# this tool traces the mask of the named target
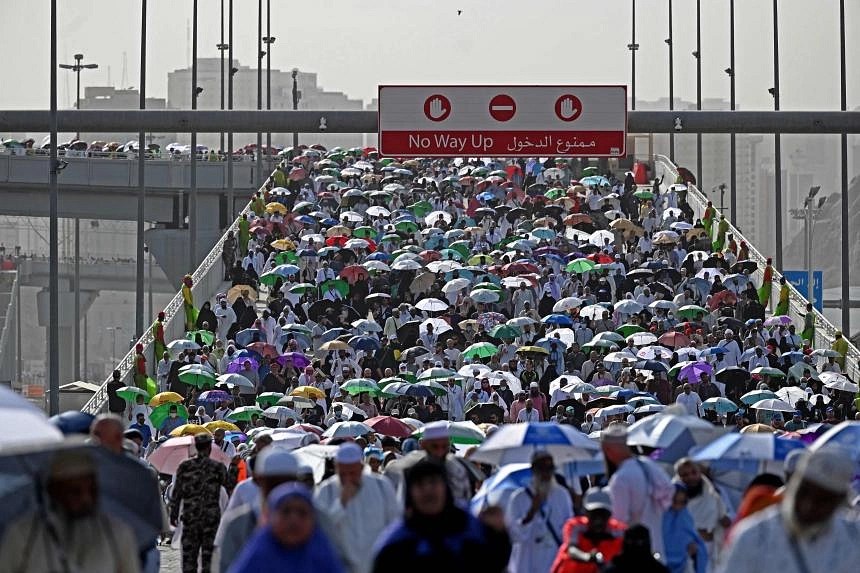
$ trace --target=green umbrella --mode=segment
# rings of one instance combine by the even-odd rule
[[[594,166],[590,166],[585,168],[582,170],[582,175],[583,177],[590,176],[599,175],[599,172],[598,167]]]
[[[285,396],[283,393],[275,392],[265,392],[256,397],[256,401],[258,405],[262,408],[266,408],[277,404],[278,401]]]
[[[752,370],[750,374],[757,374],[763,376],[767,376],[780,378],[784,378],[785,374],[780,370],[776,368],[770,367],[759,367]]]
[[[551,200],[554,200],[564,196],[566,194],[564,190],[560,188],[552,188],[545,193],[545,197]]]
[[[639,199],[644,200],[650,200],[655,198],[653,192],[645,190],[640,190],[635,192],[634,192],[633,196]]]
[[[455,444],[470,445],[474,445],[482,443],[485,439],[484,435],[478,427],[473,422],[452,422],[449,426],[450,441]],[[423,428],[413,433],[412,436],[418,439],[423,438]]]
[[[602,349],[603,350],[607,350],[618,347],[617,344],[609,340],[593,340],[586,344],[581,347],[584,352],[589,352],[592,350]]]
[[[295,204],[293,208],[293,212],[302,214],[306,214],[317,209],[317,205],[306,201],[302,201]]]
[[[322,173],[326,175],[334,176],[335,177],[339,177],[340,175],[340,171],[339,169],[330,167],[331,168],[327,168],[323,169]]]
[[[470,250],[470,245],[469,241],[461,240],[450,243],[448,248],[455,251],[459,252],[462,256],[464,258],[468,257]]]
[[[629,336],[634,333],[645,332],[645,329],[638,325],[630,324],[626,324],[619,326],[615,331],[625,337]]]
[[[471,345],[463,351],[463,356],[467,358],[488,358],[493,356],[499,352],[499,349],[494,344],[487,342],[479,342]]]
[[[438,367],[434,367],[424,371],[418,380],[441,379],[445,379],[458,377],[457,372],[449,369]]]
[[[169,409],[174,405],[177,409],[178,417],[184,420],[188,420],[189,414],[187,409],[183,404],[177,403],[165,403],[153,409],[150,413],[150,420],[155,428],[158,429],[163,425],[164,421],[168,419],[169,415]]]
[[[378,384],[379,388],[383,388],[387,385],[393,383],[414,383],[414,375],[412,381],[406,379],[406,375],[402,376],[394,376],[381,379]]]
[[[227,420],[234,421],[249,421],[250,423],[252,416],[262,417],[263,411],[259,406],[244,406],[234,409],[226,418]]]
[[[395,159],[386,157],[379,160],[378,163],[382,166],[387,166],[392,163],[395,162]]]
[[[200,388],[202,388],[207,385],[214,386],[216,379],[215,374],[201,368],[192,368],[180,373],[178,377],[184,383]]]
[[[297,294],[301,295],[316,289],[316,285],[309,283],[297,283],[289,288],[289,292],[293,294]]]
[[[128,386],[124,386],[116,390],[117,396],[121,397],[129,403],[134,403],[137,396],[142,396],[146,403],[150,398],[149,394],[147,391],[140,388]]]
[[[407,206],[407,209],[411,211],[417,218],[423,218],[433,210],[432,206],[427,200],[422,200]]]
[[[400,235],[393,233],[387,233],[389,234],[385,234],[381,239],[381,242],[399,242],[403,240],[403,239]]]
[[[395,224],[395,228],[399,231],[406,233],[416,233],[419,229],[418,225],[414,222],[407,220],[403,221],[400,221]]]
[[[186,332],[185,339],[195,341],[198,339],[196,337],[199,335],[204,344],[210,346],[214,344],[215,337],[213,333],[207,330],[198,330]]]
[[[583,258],[579,258],[567,264],[566,269],[569,272],[574,272],[580,274],[587,272],[595,268],[595,263],[588,259]]]
[[[496,291],[502,294],[502,288],[498,285],[488,281],[477,283],[477,284],[473,285],[472,289],[487,289]]]
[[[298,257],[294,251],[283,251],[278,253],[275,257],[275,262],[277,265],[288,264],[298,264]]]
[[[354,237],[367,239],[368,238],[372,238],[376,236],[376,230],[371,227],[367,226],[361,226],[353,230],[352,235]]]
[[[322,292],[326,292],[332,286],[344,297],[348,296],[349,291],[349,287],[348,283],[344,280],[340,279],[334,279],[323,282],[320,286]]]
[[[687,305],[679,308],[676,314],[679,317],[690,319],[696,318],[696,316],[700,313],[704,315],[708,315],[709,311],[702,307],[697,305]]]
[[[500,324],[492,328],[489,332],[490,336],[497,339],[513,339],[520,335],[521,333],[520,329],[516,327],[504,324]]]
[[[463,257],[461,253],[457,250],[448,248],[439,251],[442,259],[447,260],[462,261]]]
[[[284,326],[283,325],[282,329],[288,331],[292,331],[304,333],[310,335],[312,332],[310,328],[303,324],[288,324]]]
[[[357,378],[349,380],[340,386],[340,389],[351,395],[354,395],[364,393],[373,393],[375,394],[380,392],[380,387],[374,380],[366,378]]]

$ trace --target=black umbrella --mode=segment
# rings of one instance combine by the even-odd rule
[[[679,271],[673,268],[664,268],[655,272],[655,277],[668,279],[672,284],[676,284],[681,281],[681,277]]]
[[[412,361],[416,358],[430,353],[430,351],[423,346],[414,346],[402,352],[401,357],[401,361]]]
[[[491,217],[495,217],[496,213],[496,210],[488,207],[482,207],[477,209],[476,209],[474,213],[476,217],[482,217],[486,216]]]
[[[575,410],[574,418],[578,420],[583,420],[585,416],[586,406],[578,400],[574,398],[571,398],[559,401],[555,405],[555,407],[562,406],[566,409],[566,408],[571,407]]]
[[[703,262],[703,268],[722,268],[728,271],[729,267],[728,263],[721,257],[712,256]]]
[[[331,313],[335,318],[343,306],[343,303],[339,301],[319,300],[309,306],[307,313],[309,319],[317,322],[326,315]]]
[[[603,408],[620,404],[624,404],[623,400],[616,399],[605,397],[594,399],[586,403],[584,407],[588,410],[595,408]]]
[[[730,367],[719,370],[715,375],[716,380],[727,385],[731,384],[744,383],[750,379],[750,373],[745,369],[738,367]]]
[[[517,218],[522,217],[527,215],[527,211],[521,207],[517,207],[512,209],[506,214],[506,218],[507,218],[509,222],[513,223]]]
[[[745,325],[741,320],[736,319],[732,317],[722,317],[717,320],[717,324],[723,327],[731,328],[733,330],[737,333],[741,332]]]
[[[406,346],[411,346],[415,344],[419,336],[419,326],[422,322],[418,320],[410,320],[399,327],[397,331],[398,340]]]
[[[671,288],[667,285],[661,282],[654,282],[646,285],[651,289],[652,293],[662,293],[665,297],[670,298],[675,295]]]
[[[474,406],[465,412],[465,418],[470,421],[475,414],[478,418],[478,423],[489,423],[498,424],[504,422],[504,410],[498,405],[491,403],[482,403]]]
[[[742,260],[744,261],[739,261],[732,265],[731,270],[732,273],[741,273],[745,271],[754,272],[758,269],[758,265],[755,261],[751,260]]]
[[[626,277],[630,279],[638,279],[651,277],[654,273],[651,269],[643,268],[639,268],[631,271],[626,274]]]
[[[526,193],[531,196],[542,195],[546,192],[547,188],[546,184],[532,184],[526,189]]]

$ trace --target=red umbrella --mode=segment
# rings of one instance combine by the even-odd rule
[[[369,273],[365,268],[359,265],[352,265],[344,268],[340,273],[340,277],[346,279],[351,285],[356,283],[357,281],[369,278]]]
[[[586,258],[595,262],[599,264],[605,264],[612,263],[613,259],[607,255],[603,253],[593,253]]]
[[[657,342],[670,348],[683,348],[689,346],[691,341],[685,334],[675,331],[669,331],[660,336]]]
[[[737,297],[734,292],[727,290],[723,290],[712,296],[708,303],[709,309],[713,311],[718,308],[721,304],[732,305],[737,304]]]
[[[397,438],[407,438],[413,433],[413,429],[399,419],[389,416],[377,416],[364,421],[364,423],[373,428],[376,433]]]
[[[567,225],[572,226],[585,223],[589,224],[594,223],[589,215],[579,213],[575,213],[564,218],[563,222]]]
[[[348,239],[346,236],[336,235],[338,236],[334,236],[326,238],[325,244],[329,246],[335,246],[344,247]]]
[[[289,179],[293,181],[301,181],[307,177],[307,172],[304,168],[300,167],[295,167],[290,170],[289,175]]]
[[[274,358],[278,358],[279,354],[277,350],[273,345],[262,342],[255,342],[245,347],[259,354],[264,357]]]
[[[432,250],[425,250],[420,253],[421,258],[426,262],[436,261],[441,259],[441,255],[438,251]]]
[[[510,276],[532,273],[540,273],[539,269],[534,264],[528,263],[510,263],[503,266],[501,270],[505,275]]]

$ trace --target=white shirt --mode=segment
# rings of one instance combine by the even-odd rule
[[[855,573],[860,562],[860,545],[856,542],[860,534],[860,523],[855,519],[851,519],[845,509],[838,511],[827,529],[816,537],[795,540],[790,537],[780,513],[781,506],[772,506],[741,522],[733,532],[723,565],[718,571],[728,573],[804,573],[791,547],[792,543],[806,562],[809,573],[825,572],[830,573]]]
[[[553,481],[546,500],[540,509],[528,523],[524,524],[523,520],[531,507],[533,497],[530,490],[523,488],[516,491],[510,499],[505,515],[512,544],[512,550],[508,568],[509,573],[518,573],[549,572],[559,548],[552,531],[558,539],[562,540],[562,529],[565,522],[573,516],[570,494],[563,488]]]
[[[214,314],[218,320],[217,331],[216,333],[217,339],[226,340],[228,331],[235,322],[237,318],[235,313],[229,305],[225,308],[221,308],[219,303],[214,310]]]
[[[688,394],[681,392],[676,399],[676,403],[682,405],[685,409],[688,415],[701,416],[701,406],[702,402],[700,396],[695,392],[692,391]]]
[[[738,341],[733,338],[731,341],[725,339],[719,340],[718,346],[726,350],[725,361],[732,366],[737,366],[740,362],[741,351]]]
[[[648,528],[651,535],[652,551],[663,555],[662,520],[665,510],[670,504],[674,491],[674,487],[665,472],[654,462],[649,459],[640,457],[633,457],[623,461],[610,479],[608,485],[609,494],[612,501],[612,511],[613,517],[629,525],[642,524]]]
[[[363,474],[358,492],[345,506],[341,503],[341,486],[339,476],[335,475],[324,481],[319,487],[315,495],[315,505],[331,519],[334,530],[342,537],[340,546],[344,548],[347,569],[355,573],[368,573],[371,569],[373,555],[371,550],[380,534],[387,526],[400,517],[402,510],[393,487],[387,478],[371,474]]]
[[[532,408],[531,412],[528,412],[526,408],[521,409],[517,416],[517,422],[540,422],[540,414],[536,408]]]

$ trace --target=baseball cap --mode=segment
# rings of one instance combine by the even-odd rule
[[[586,511],[592,511],[602,509],[611,512],[612,508],[611,498],[605,490],[601,488],[590,488],[586,493],[583,499],[583,506]]]

